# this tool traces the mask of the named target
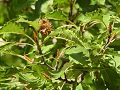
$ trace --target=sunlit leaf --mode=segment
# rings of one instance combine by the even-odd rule
[[[46,16],[46,18],[56,20],[62,20],[67,21],[67,17],[61,12],[63,11],[55,11],[53,12],[48,13],[44,16]]]

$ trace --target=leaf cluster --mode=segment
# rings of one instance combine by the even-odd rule
[[[120,21],[119,8],[120,0],[1,0],[0,3],[0,65],[0,90],[62,90],[120,90],[120,39]],[[46,32],[48,34],[42,34]]]

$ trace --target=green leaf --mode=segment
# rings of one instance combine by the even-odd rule
[[[61,4],[59,5],[63,4],[67,4],[68,2],[68,0],[54,0],[54,4]]]
[[[105,0],[91,0],[90,6],[91,5],[96,5],[94,4],[103,5],[105,4]]]
[[[80,40],[76,33],[71,30],[67,29],[61,29],[63,30],[60,29],[57,37],[55,37],[61,39],[72,42],[81,46],[85,47],[84,42],[83,44],[82,40]]]
[[[55,71],[56,72],[50,73],[52,74],[54,78],[52,79],[61,78],[59,77],[66,78],[64,76],[64,72],[65,74],[68,70],[69,72],[69,68],[72,67],[72,62],[67,62],[69,63],[65,63],[61,70],[59,72]]]
[[[86,65],[90,62],[87,62],[88,58],[89,57],[87,57],[82,53],[76,53],[69,55],[70,62],[71,61],[72,61],[77,64],[80,64],[78,63]]]
[[[108,13],[105,15],[103,15],[103,22],[104,22],[106,26],[108,26],[110,22],[110,14]]]
[[[12,22],[9,22],[3,26],[1,30],[0,28],[0,34],[7,33],[13,33],[20,34],[24,34],[24,30],[21,26],[17,24]]]
[[[67,21],[67,17],[64,15],[62,11],[53,11],[55,12],[48,13],[44,16],[46,16],[46,18],[56,20],[60,20]]]
[[[88,72],[84,77],[83,83],[85,83],[89,85],[93,84],[92,79],[92,77]]]
[[[120,65],[120,56],[118,57],[117,55],[114,59],[114,60],[116,64],[116,68],[118,68]],[[119,53],[119,55],[120,55],[120,54]]]
[[[85,31],[83,35],[85,39],[91,40],[94,36],[89,32],[87,31]]]
[[[97,88],[99,90],[106,90],[105,84],[103,79],[99,77],[98,79],[95,79],[94,84],[95,84],[95,88]]]
[[[97,0],[91,0],[90,6],[91,5],[95,5],[97,2]]]
[[[78,18],[79,21],[82,21],[83,24],[85,24],[91,20],[91,17],[89,17],[83,14],[80,14]]]
[[[65,54],[69,54],[70,56],[70,54],[83,52],[83,54],[86,54],[84,55],[89,56],[89,53],[87,49],[81,46],[76,46],[71,48],[70,48],[65,51]]]
[[[22,17],[18,17],[20,18],[15,22],[20,23],[21,22],[29,24],[29,26],[31,26],[36,30],[38,30],[40,25],[39,24],[38,22],[40,21],[37,19],[33,21],[31,21],[27,20]]]
[[[113,30],[113,34],[118,35],[120,35],[120,28],[115,29]]]
[[[20,78],[21,78],[26,81],[31,82],[35,82],[37,80],[37,76],[36,78],[32,73],[19,73]]]
[[[103,70],[101,70],[101,73],[104,79],[106,86],[109,90],[113,90],[113,89],[117,90],[120,85],[120,77],[118,73],[117,74],[116,69],[111,67],[111,68]],[[114,74],[113,75],[113,73],[114,73]]]
[[[42,53],[44,53],[44,54],[48,52],[50,52],[50,50],[56,45],[46,45],[48,46],[44,46],[40,49],[42,49]]]
[[[87,62],[89,54],[89,53],[84,47],[77,46],[79,47],[74,47],[66,50],[65,53],[65,54],[69,55],[69,59],[74,62],[76,63],[87,64],[88,64],[88,60]]]
[[[2,45],[0,45],[0,54],[4,54],[16,56],[22,59],[27,60],[24,58],[25,57],[21,55],[16,52],[12,49],[12,47],[20,44],[26,44],[24,45],[34,46],[32,45],[27,43],[23,43],[11,42],[4,42],[4,44]]]
[[[41,9],[41,10],[43,13],[47,13],[52,10],[53,0],[47,0],[46,2],[42,4]]]
[[[105,4],[105,0],[97,0],[97,3],[101,5],[104,5]]]
[[[83,89],[81,84],[79,84],[76,88],[76,90],[85,90]]]
[[[26,34],[25,35],[24,29],[21,25],[14,23],[10,21],[11,22],[9,22],[3,26],[0,30],[0,34],[11,33],[17,34],[21,34],[25,36],[30,39],[33,43],[35,43],[33,39],[29,36]]]

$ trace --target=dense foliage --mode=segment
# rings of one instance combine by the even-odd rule
[[[120,90],[120,8],[120,0],[0,0],[0,90]]]

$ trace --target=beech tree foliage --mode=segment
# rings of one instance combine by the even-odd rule
[[[0,90],[120,90],[120,0],[0,0]]]

